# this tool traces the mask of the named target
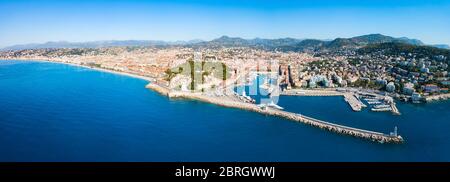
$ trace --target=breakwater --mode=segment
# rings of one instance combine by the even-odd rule
[[[294,121],[299,122],[340,134],[361,138],[382,143],[403,143],[404,139],[398,135],[390,135],[382,133],[345,126],[327,122],[294,113],[284,111],[270,108],[266,107],[264,109],[254,104],[246,103],[233,100],[228,97],[230,96],[220,96],[214,97],[205,95],[201,93],[196,93],[176,91],[170,91],[163,87],[153,83],[149,83],[146,87],[154,90],[158,92],[171,98],[181,98],[192,99],[201,101],[225,107],[236,108],[255,112],[263,114],[268,115],[276,116],[288,119]]]

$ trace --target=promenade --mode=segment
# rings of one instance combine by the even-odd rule
[[[448,94],[443,94],[430,96],[426,96],[425,99],[426,102],[436,101],[441,100],[445,100],[450,99],[450,93]]]

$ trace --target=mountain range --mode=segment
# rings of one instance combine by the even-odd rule
[[[348,38],[337,38],[333,40],[305,39],[286,38],[272,39],[264,39],[260,38],[250,39],[245,39],[237,37],[231,37],[225,36],[209,41],[196,40],[188,41],[178,41],[172,42],[162,41],[144,40],[104,41],[80,42],[67,42],[63,41],[59,42],[49,42],[42,44],[31,44],[17,45],[6,47],[0,50],[20,50],[29,49],[52,48],[95,48],[121,46],[184,46],[196,48],[203,48],[208,47],[212,48],[221,47],[247,47],[275,51],[311,51],[318,50],[322,51],[348,49],[355,49],[363,47],[367,45],[392,42],[420,46],[426,45],[421,41],[416,39],[412,39],[404,37],[397,38],[380,34],[370,34]],[[444,44],[437,45],[427,45],[439,48],[449,49],[449,46]]]
[[[31,49],[52,48],[98,48],[107,47],[130,46],[160,46],[179,45],[196,44],[194,43],[202,42],[202,40],[180,41],[170,42],[166,41],[150,40],[111,40],[109,41],[101,41],[79,42],[70,42],[64,41],[48,42],[41,44],[25,44],[9,46],[4,48],[0,50],[20,50]]]
[[[289,51],[296,51],[319,50],[331,50],[359,48],[370,44],[374,44],[390,42],[402,43],[414,45],[426,45],[419,40],[415,39],[411,39],[403,37],[401,38],[396,38],[379,34],[370,34],[366,35],[349,38],[337,38],[333,40],[303,39],[284,38],[280,39],[262,39],[258,38],[254,39],[247,39],[224,36],[214,40],[201,42],[194,44],[188,46],[197,47],[231,47],[235,46],[259,48],[268,50]]]

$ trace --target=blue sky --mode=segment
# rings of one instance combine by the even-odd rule
[[[165,40],[169,41],[199,39],[209,40],[224,35],[248,38],[280,38],[284,37],[330,39],[341,37],[349,37],[372,33],[380,33],[396,37],[404,37],[417,38],[429,44],[436,44],[441,43],[450,44],[450,0],[344,0],[338,1],[324,0],[306,1],[244,0],[240,1],[234,0],[164,0],[133,0],[129,1],[113,0],[57,0],[42,0],[38,1],[24,0],[0,0],[0,47],[16,44],[31,43],[41,43],[49,41],[70,41],[119,40],[139,39],[154,40]]]

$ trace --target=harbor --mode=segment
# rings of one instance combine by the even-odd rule
[[[277,116],[294,121],[306,124],[323,129],[329,131],[341,134],[369,140],[381,143],[403,143],[404,139],[399,135],[395,132],[388,134],[367,130],[360,129],[336,124],[320,120],[310,117],[295,113],[284,111],[274,108],[270,107],[266,107],[262,108],[255,104],[238,101],[240,99],[233,99],[233,95],[217,97],[210,96],[200,93],[187,92],[179,91],[170,91],[165,89],[160,86],[153,83],[149,83],[146,87],[154,90],[158,92],[171,98],[181,98],[197,100],[221,106],[225,107],[236,108],[255,112],[267,115]]]
[[[370,93],[365,93],[363,96],[364,100],[371,106],[371,111],[378,112],[391,112],[396,115],[400,115],[400,113],[396,106],[396,105],[392,97],[379,95],[378,94]]]

